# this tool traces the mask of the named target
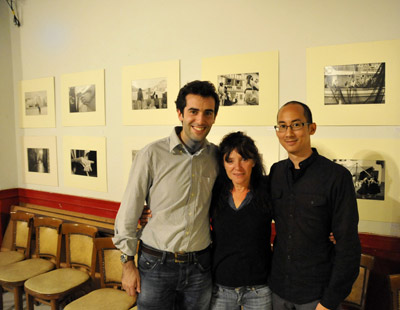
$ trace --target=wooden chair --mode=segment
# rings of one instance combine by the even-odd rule
[[[11,251],[6,251],[0,252],[0,266],[2,266],[20,261],[30,256],[30,251],[32,232],[33,228],[32,224],[33,214],[25,212],[10,212],[11,219],[12,231],[12,244]]]
[[[124,291],[120,290],[121,286],[122,265],[120,261],[121,252],[115,248],[111,238],[96,238],[95,243],[99,264],[100,272],[101,288],[93,291],[86,295],[72,302],[65,307],[64,310],[79,310],[83,309],[88,310],[108,309],[119,310],[127,310],[134,306],[136,302],[136,298],[131,297]]]
[[[34,310],[34,300],[51,306],[51,310],[58,310],[60,303],[65,302],[66,298],[85,290],[85,287],[90,285],[95,275],[95,253],[94,240],[97,233],[96,227],[75,223],[66,223],[62,225],[62,232],[65,236],[66,254],[66,268],[60,268],[32,278],[26,281],[24,285],[26,296],[27,310]]]
[[[352,290],[348,297],[342,302],[343,309],[356,309],[365,310],[365,304],[367,293],[368,284],[370,273],[374,265],[375,258],[372,256],[364,254],[361,254],[360,269],[359,275],[353,285]]]
[[[28,259],[4,266],[0,266],[0,290],[6,290],[14,293],[14,305],[16,310],[23,310],[22,298],[24,282],[31,278],[49,271],[59,266],[61,242],[61,228],[62,220],[51,218],[34,218],[34,225],[36,229],[36,243],[35,258]],[[1,301],[1,310],[3,305],[2,300]]]
[[[392,300],[392,310],[400,310],[400,274],[392,274],[394,275],[389,275],[389,279],[391,292]]]

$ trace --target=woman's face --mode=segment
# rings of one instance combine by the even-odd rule
[[[238,185],[243,186],[248,188],[249,187],[252,169],[255,165],[254,160],[250,159],[245,159],[235,150],[233,150],[228,157],[224,154],[224,167],[226,171],[228,177],[234,185]]]

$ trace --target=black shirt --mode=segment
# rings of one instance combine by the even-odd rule
[[[350,292],[359,271],[361,249],[358,234],[358,213],[354,187],[351,175],[347,169],[319,155],[314,148],[313,153],[308,159],[300,163],[300,170],[295,170],[293,164],[289,159],[278,162],[272,166],[270,176],[271,198],[272,196],[276,233],[274,247],[270,286],[273,292],[285,299],[294,303],[301,304],[320,299],[321,304],[330,309],[336,309],[340,303]],[[337,244],[335,245],[329,241],[329,233],[333,231]]]
[[[214,282],[220,285],[231,287],[235,287],[261,285],[266,285],[270,270],[271,248],[270,244],[271,228],[271,215],[267,212],[266,207],[257,205],[256,201],[253,197],[246,205],[245,201],[238,209],[231,207],[228,200],[217,199],[214,203],[220,204],[216,215],[212,217],[212,234],[213,266],[212,270]]]

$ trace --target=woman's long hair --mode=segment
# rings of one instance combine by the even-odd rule
[[[269,212],[270,208],[268,203],[267,178],[260,154],[254,140],[242,132],[238,131],[225,135],[219,146],[218,162],[219,164],[219,175],[214,185],[211,209],[212,218],[216,216],[220,207],[228,201],[230,193],[233,188],[233,184],[227,175],[224,166],[225,158],[229,158],[232,151],[236,151],[238,153],[245,159],[252,159],[255,165],[252,169],[249,187],[253,194],[253,198],[257,205]]]

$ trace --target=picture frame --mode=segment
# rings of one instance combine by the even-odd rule
[[[61,76],[61,91],[62,113],[62,122],[63,126],[105,126],[105,78],[104,69],[100,70],[97,70],[77,73],[65,74]]]
[[[56,127],[55,110],[55,90],[54,77],[43,78],[28,80],[24,80],[20,81],[20,128],[51,128]]]
[[[64,185],[70,187],[85,189],[102,192],[107,192],[107,176],[106,153],[106,137],[83,137],[63,136],[63,147]]]
[[[180,84],[180,64],[179,60],[171,60],[162,62],[132,65],[133,66],[126,66],[122,68],[122,115],[123,125],[131,126],[132,125],[173,125],[177,124],[177,118],[175,101],[179,92]]]
[[[29,184],[33,184],[53,186],[57,187],[58,185],[57,151],[57,142],[55,136],[23,136],[22,139],[23,157],[22,155],[23,163],[23,178],[25,183]]]
[[[380,41],[330,46],[307,48],[307,103],[313,112],[314,118],[319,125],[345,126],[348,125],[400,125],[400,105],[398,104],[400,100],[400,94],[397,90],[397,86],[400,82],[400,40],[390,40],[388,41]],[[334,66],[342,66],[343,68],[355,66],[355,70],[361,71],[360,68],[374,64],[384,64],[385,73],[384,100],[381,104],[346,104],[346,99],[343,104],[336,104],[330,105],[324,104],[326,91],[324,90],[328,88],[324,79],[324,69]],[[368,87],[358,88],[350,83],[344,87],[346,90],[346,96],[359,93],[368,93]],[[347,74],[344,68],[341,73],[339,68],[339,74],[344,75],[355,75],[351,72]],[[369,78],[374,77],[371,73]]]
[[[238,101],[228,106],[221,105],[216,121],[215,125],[226,126],[234,125],[263,126],[270,126],[276,124],[276,114],[278,110],[279,102],[279,54],[277,50],[270,52],[265,52],[223,56],[211,57],[202,59],[202,79],[212,82],[216,87],[217,91],[221,96],[221,98],[230,98],[233,102]],[[249,96],[248,104],[238,105],[242,97],[246,97]],[[248,76],[254,80],[258,79],[256,86],[252,85],[248,86]],[[251,104],[254,97],[258,98],[255,104]],[[226,90],[220,90],[221,86]],[[227,89],[230,94],[226,94]],[[220,94],[225,91],[225,95]]]
[[[384,161],[385,169],[385,187],[384,200],[377,200],[357,199],[360,220],[369,221],[396,222],[400,224],[400,211],[398,207],[398,189],[400,185],[400,164],[398,161],[398,155],[400,151],[400,141],[397,139],[363,139],[329,138],[312,138],[312,144],[314,148],[315,146],[320,154],[330,159],[346,159],[372,161]]]

